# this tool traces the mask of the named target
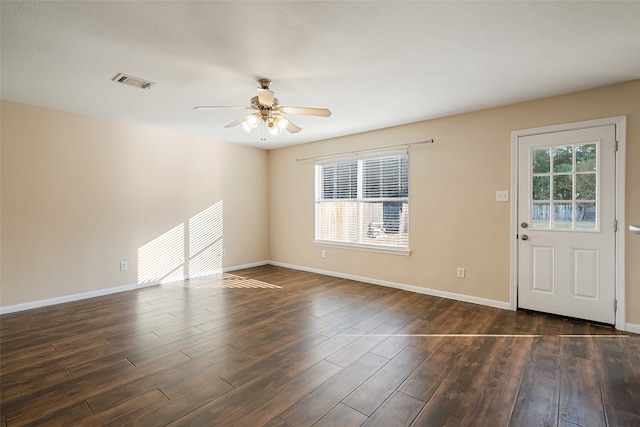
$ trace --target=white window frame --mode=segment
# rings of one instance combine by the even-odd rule
[[[410,255],[409,226],[410,221],[409,208],[410,197],[408,189],[409,184],[407,175],[407,196],[395,198],[365,198],[363,188],[363,161],[368,160],[401,155],[406,155],[408,168],[408,150],[386,151],[347,156],[326,158],[321,160],[316,160],[314,168],[314,175],[315,195],[314,200],[315,222],[315,236],[314,245],[336,247],[402,255]],[[342,200],[356,202],[357,208],[356,241],[329,240],[320,238],[320,227],[321,223],[320,212],[320,205],[322,201],[322,175],[321,168],[323,165],[357,161],[357,199],[347,198]],[[392,244],[363,242],[364,229],[362,225],[364,205],[372,202],[382,202],[405,203],[407,207],[406,240],[406,246]]]

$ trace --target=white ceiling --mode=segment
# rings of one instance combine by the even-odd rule
[[[280,147],[559,94],[640,78],[640,1],[503,2],[349,1],[194,1],[152,2],[73,1],[13,2],[1,1],[1,95],[3,99],[104,118],[169,129],[262,148]],[[192,110],[197,105],[247,105],[256,93],[257,77],[269,78],[281,105],[328,108],[334,113],[330,118],[290,116],[303,130],[296,135],[284,134],[261,143],[259,133],[245,134],[240,127],[225,129],[224,125],[246,114],[242,111]],[[157,84],[147,91],[114,83],[110,80],[119,72],[153,81]]]

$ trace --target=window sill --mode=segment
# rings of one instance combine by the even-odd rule
[[[410,256],[411,254],[411,250],[407,248],[396,248],[382,245],[378,246],[365,244],[349,243],[344,243],[328,241],[316,240],[312,243],[316,246],[331,247],[345,249],[366,251],[369,252],[384,253],[393,255]]]

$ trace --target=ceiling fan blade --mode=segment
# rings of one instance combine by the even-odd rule
[[[238,125],[244,121],[249,117],[252,115],[248,115],[248,116],[243,117],[232,122],[226,125],[225,128],[228,128],[233,127]]]
[[[291,114],[306,115],[328,117],[331,115],[331,111],[327,109],[317,108],[299,107],[295,107],[283,106],[278,108],[278,111],[285,114]]]
[[[288,123],[286,129],[289,133],[297,133],[301,131],[303,129],[293,123],[289,120],[287,118]]]
[[[193,108],[197,110],[200,109],[225,109],[229,110],[229,109],[233,110],[237,110],[239,109],[243,110],[248,109],[254,109],[253,107],[247,106],[197,106]]]
[[[259,88],[258,91],[258,99],[260,104],[269,107],[273,106],[275,97],[274,96],[274,92],[268,89]]]

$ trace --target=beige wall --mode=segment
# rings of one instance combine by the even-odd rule
[[[0,305],[4,307],[171,277],[181,274],[197,275],[216,268],[260,262],[268,259],[267,155],[265,151],[202,138],[82,116],[9,102],[2,102],[1,116],[2,258]],[[119,261],[129,261],[129,271],[119,272]],[[222,244],[227,251],[226,259],[220,257]]]
[[[622,115],[627,115],[626,222],[640,224],[640,79],[632,82],[561,96],[470,113],[271,151],[269,155],[270,193],[270,257],[276,262],[393,282],[504,302],[509,302],[510,284],[510,205],[495,201],[495,191],[511,189],[511,132],[515,130]],[[298,158],[425,140],[434,137],[436,144],[412,146],[410,153],[410,257],[314,246],[313,161],[296,162]],[[626,317],[628,323],[640,324],[640,236],[629,233],[625,224],[626,250]],[[466,267],[466,279],[458,279],[455,274],[458,266]],[[327,258],[321,258],[321,249],[327,249]]]
[[[1,276],[0,303],[2,307],[133,284],[141,281],[171,277],[168,270],[197,275],[204,266],[235,266],[268,260],[505,302],[509,301],[509,203],[495,203],[495,191],[510,189],[511,131],[520,129],[622,115],[627,115],[626,223],[640,223],[640,80],[613,86],[267,152],[213,140],[81,116],[3,101],[1,112]],[[434,137],[436,144],[412,146],[410,160],[411,230],[411,256],[405,256],[329,248],[327,258],[320,257],[322,247],[314,246],[313,161],[297,162],[297,158],[424,140]],[[640,324],[640,236],[630,234],[626,230],[626,322]],[[142,248],[150,248],[157,259],[143,261],[159,271],[142,275],[138,259]],[[222,211],[223,230],[210,236],[193,232],[217,227]],[[465,280],[454,277],[458,265],[468,269]],[[129,261],[129,272],[119,272],[119,261]],[[228,257],[219,258],[220,236]],[[182,240],[171,243],[177,234]],[[187,260],[183,268],[180,255]]]

